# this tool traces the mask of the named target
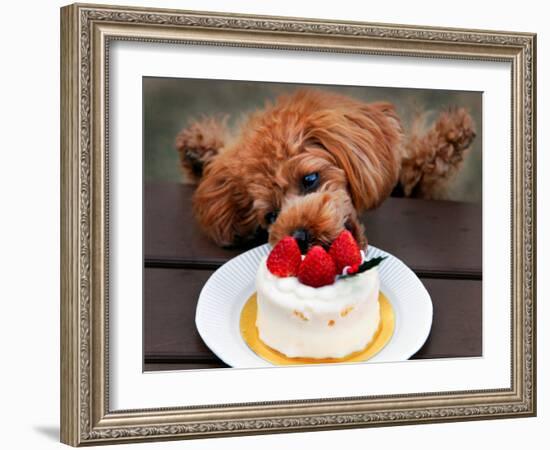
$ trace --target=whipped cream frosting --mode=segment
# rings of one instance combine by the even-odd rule
[[[258,309],[256,323],[260,339],[266,344],[289,357],[330,358],[341,358],[365,348],[373,338],[378,328],[380,317],[378,297],[379,293],[379,280],[378,271],[376,267],[355,276],[336,280],[335,284],[314,288],[303,284],[295,277],[281,278],[270,273],[266,265],[267,255],[260,263],[256,278],[257,300]]]

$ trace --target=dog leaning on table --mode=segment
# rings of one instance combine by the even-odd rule
[[[339,94],[311,89],[303,89],[280,97],[274,103],[250,114],[237,131],[228,129],[225,118],[207,117],[190,123],[175,139],[185,180],[197,185],[193,198],[194,215],[204,231],[219,246],[243,245],[267,230],[269,242],[273,245],[286,235],[295,236],[304,254],[311,246],[318,244],[327,248],[343,229],[349,229],[362,247],[366,244],[362,225],[357,218],[360,212],[377,206],[392,193],[408,197],[433,198],[440,197],[451,179],[461,167],[463,159],[475,136],[474,121],[465,109],[455,107],[440,113],[434,122],[427,127],[415,125],[406,133],[393,105],[385,102],[366,103]]]

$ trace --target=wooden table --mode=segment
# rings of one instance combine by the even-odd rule
[[[432,330],[426,343],[412,358],[425,358],[470,357],[482,355],[482,298],[481,205],[456,202],[389,198],[377,209],[366,213],[362,218],[370,242],[401,259],[418,275],[431,295],[434,311]],[[144,191],[144,370],[164,370],[226,367],[201,340],[194,323],[196,303],[201,289],[214,270],[244,250],[218,248],[205,237],[193,218],[191,208],[192,187],[179,184],[157,183],[146,183]]]

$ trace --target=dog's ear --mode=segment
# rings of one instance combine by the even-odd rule
[[[202,177],[193,197],[193,207],[195,216],[202,228],[217,245],[226,247],[241,244],[254,236],[257,227],[256,218],[253,212],[252,202],[240,173],[239,161],[234,161],[222,154],[217,157],[206,166]]]
[[[350,193],[356,209],[372,208],[388,197],[397,182],[400,168],[402,137],[402,128],[394,108],[390,103],[363,103],[352,100],[339,103],[335,106],[313,113],[310,119],[311,128],[307,134],[309,140],[321,145],[330,155],[336,165],[344,171],[348,180]]]
[[[176,147],[179,153],[180,164],[184,177],[184,181],[191,184],[198,183],[206,167],[217,155],[227,143],[229,139],[229,132],[226,125],[227,117],[205,117],[200,120],[192,122],[177,135],[176,140]]]

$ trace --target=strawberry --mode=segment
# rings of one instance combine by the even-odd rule
[[[298,276],[299,281],[306,285],[314,287],[320,287],[334,283],[336,275],[337,275],[335,262],[329,254],[319,245],[314,245],[309,251],[299,267]]]
[[[344,229],[333,242],[329,250],[329,254],[335,261],[338,274],[341,274],[344,268],[348,266],[360,265],[362,262],[362,258],[359,246],[358,245],[350,231]]]
[[[269,255],[267,261],[267,266],[270,272],[276,276],[283,277],[296,276],[297,273],[302,260],[301,257],[301,253],[295,239],[289,236],[286,236],[277,243]]]

